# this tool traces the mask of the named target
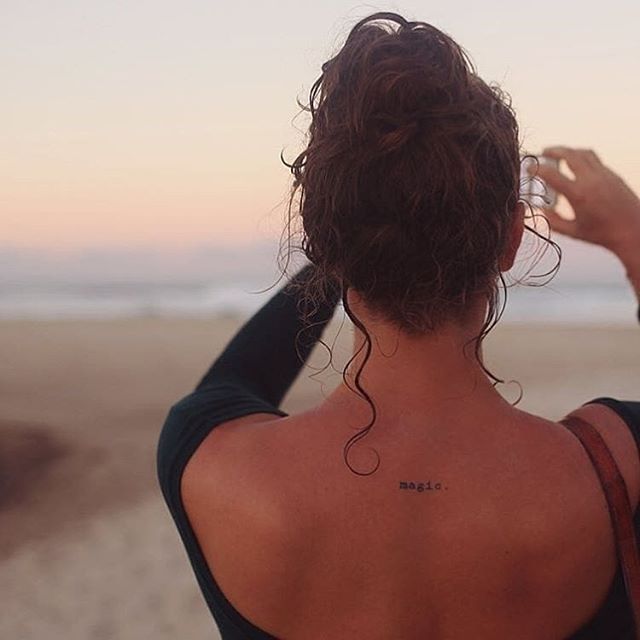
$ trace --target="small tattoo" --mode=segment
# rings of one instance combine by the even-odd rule
[[[400,481],[399,486],[400,490],[412,490],[420,492],[426,491],[439,490],[447,490],[447,487],[443,487],[441,483],[437,482],[432,485],[431,480],[424,482],[412,482]]]

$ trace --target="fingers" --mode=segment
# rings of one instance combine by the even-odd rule
[[[589,149],[577,149],[564,146],[552,146],[544,149],[541,155],[560,160],[565,160],[570,168],[578,178],[583,173],[600,168],[602,164],[595,152]]]
[[[550,186],[557,191],[566,195],[569,200],[575,200],[577,194],[576,189],[576,183],[568,177],[555,168],[549,165],[539,164],[536,175],[546,182]]]
[[[600,159],[596,153],[593,150],[587,149],[583,150],[585,154],[585,158],[590,165],[594,169],[602,169],[603,165]]]
[[[568,236],[575,237],[575,221],[564,218],[559,215],[558,212],[553,209],[547,208],[543,208],[542,211],[549,224],[550,228],[554,231]]]

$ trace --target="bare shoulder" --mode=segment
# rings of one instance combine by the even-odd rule
[[[632,507],[637,505],[640,494],[640,454],[638,447],[629,427],[623,419],[611,408],[602,404],[594,403],[581,406],[571,412],[566,416],[575,416],[583,419],[590,423],[597,430],[604,440],[618,466],[627,486]]]
[[[190,460],[182,479],[181,493],[186,514],[211,573],[224,594],[233,603],[242,603],[242,613],[258,626],[266,625],[279,602],[289,603],[294,594],[285,592],[291,566],[285,559],[295,554],[300,542],[283,510],[277,475],[277,462],[274,458],[279,420],[288,420],[271,414],[254,414],[217,427]]]
[[[181,493],[187,512],[190,516],[204,499],[209,505],[212,499],[234,498],[232,492],[239,490],[245,485],[252,483],[258,470],[255,466],[265,459],[265,451],[263,447],[266,439],[262,436],[265,427],[270,429],[284,418],[268,413],[257,413],[240,417],[217,425],[202,442],[186,464],[181,480]]]
[[[592,617],[603,603],[610,589],[618,563],[609,512],[600,482],[587,452],[576,436],[563,425],[549,421],[551,428],[545,432],[551,436],[540,450],[543,474],[541,486],[547,490],[542,502],[536,500],[531,513],[545,523],[530,547],[530,572],[535,598],[531,600],[547,612],[555,611],[566,620],[573,617],[575,630]],[[614,458],[627,487],[632,508],[636,507],[640,490],[640,459],[635,441],[628,427],[615,411],[603,404],[586,404],[571,411],[566,415],[584,419],[598,431]],[[531,532],[526,526],[521,530],[526,539]]]

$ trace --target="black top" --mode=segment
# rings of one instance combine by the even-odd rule
[[[203,440],[218,424],[252,413],[271,413],[283,417],[288,415],[278,407],[331,318],[341,295],[336,287],[330,293],[330,299],[318,307],[310,328],[298,335],[303,326],[297,294],[285,285],[250,319],[243,325],[192,392],[171,407],[162,429],[157,446],[157,473],[161,490],[181,537],[200,588],[224,640],[275,640],[273,636],[255,626],[233,607],[215,581],[188,520],[180,495],[181,476],[188,461]],[[569,640],[604,639],[611,640],[632,638],[633,618],[625,590],[623,576],[619,566],[606,599],[594,617]],[[640,402],[624,401],[600,396],[588,402],[606,404],[619,414],[629,427],[640,451]],[[310,263],[293,276],[295,280],[308,277],[314,267]],[[634,513],[634,523],[640,536],[640,509]]]

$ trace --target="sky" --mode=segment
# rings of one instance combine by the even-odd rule
[[[0,71],[4,92],[0,105],[0,249],[37,252],[119,249],[187,250],[204,245],[246,246],[280,237],[291,175],[279,158],[281,150],[290,162],[300,151],[308,119],[299,113],[296,96],[305,101],[322,63],[339,48],[354,22],[375,11],[386,10],[431,23],[448,33],[469,52],[481,78],[499,83],[513,98],[525,151],[536,152],[553,143],[592,148],[634,188],[640,190],[637,114],[640,103],[640,39],[635,31],[640,20],[640,3],[616,0],[606,2],[503,2],[499,0],[444,2],[353,3],[336,0],[220,3],[210,0],[20,1],[0,0]]]

